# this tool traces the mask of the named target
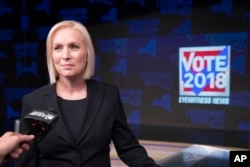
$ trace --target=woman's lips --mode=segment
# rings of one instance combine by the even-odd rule
[[[64,65],[60,65],[65,68],[70,68],[74,66],[73,64],[62,64]]]

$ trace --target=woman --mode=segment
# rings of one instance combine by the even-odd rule
[[[33,109],[47,110],[53,108],[60,117],[55,124],[42,139],[32,144],[30,150],[23,154],[21,158],[16,161],[15,167],[69,167],[73,166],[86,167],[110,167],[110,143],[112,141],[121,160],[129,166],[142,167],[150,167],[159,166],[147,154],[146,150],[140,145],[126,122],[126,116],[123,109],[118,88],[116,86],[91,79],[94,74],[94,50],[90,36],[87,30],[81,23],[74,21],[62,21],[53,26],[48,35],[46,44],[47,50],[47,62],[50,80],[50,84],[46,85],[23,97],[22,108],[22,118]],[[23,119],[21,119],[21,124],[20,131],[23,132],[27,129]]]

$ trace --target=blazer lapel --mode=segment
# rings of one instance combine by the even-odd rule
[[[82,140],[86,134],[90,129],[96,118],[100,110],[101,104],[103,100],[104,96],[104,91],[97,86],[90,80],[86,83],[88,83],[88,88],[87,92],[88,96],[87,101],[87,108],[86,113],[84,118],[83,127],[82,133],[78,141],[78,143],[82,141]]]
[[[44,92],[45,97],[47,106],[48,106],[48,109],[53,109],[58,115],[59,116],[57,121],[54,127],[52,128],[54,129],[59,133],[62,138],[66,141],[73,146],[74,146],[75,140],[72,135],[69,131],[67,127],[64,125],[66,125],[63,120],[62,117],[59,107],[57,97],[55,86],[55,84],[51,85],[50,85],[48,89]]]

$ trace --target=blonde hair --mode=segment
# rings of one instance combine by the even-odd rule
[[[72,20],[64,20],[66,21],[62,21],[54,25],[50,30],[48,34],[46,44],[47,64],[49,75],[50,83],[52,84],[56,82],[59,76],[58,72],[57,72],[53,63],[52,56],[52,41],[55,33],[59,30],[65,28],[71,28],[76,30],[81,33],[83,38],[83,42],[86,48],[87,52],[87,64],[85,70],[85,71],[82,77],[86,80],[91,78],[94,74],[95,58],[94,48],[92,42],[91,38],[85,26],[79,22]]]

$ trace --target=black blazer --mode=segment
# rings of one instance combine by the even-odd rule
[[[59,117],[55,124],[48,132],[42,140],[33,142],[30,149],[23,154],[18,160],[15,160],[14,167],[71,167],[75,166],[82,167],[110,167],[110,143],[112,141],[121,160],[129,166],[138,167],[150,167],[157,166],[152,158],[148,157],[146,150],[139,144],[133,133],[130,129],[126,121],[126,116],[122,105],[118,88],[110,84],[105,83],[93,80],[87,80],[87,111],[84,119],[83,117],[84,127],[79,137],[78,142],[75,141],[64,122],[60,117],[60,112],[57,100],[55,85],[46,85],[23,97],[20,128],[20,132],[25,132],[27,128],[24,122],[23,117],[34,109],[47,110],[51,108],[55,109]]]

